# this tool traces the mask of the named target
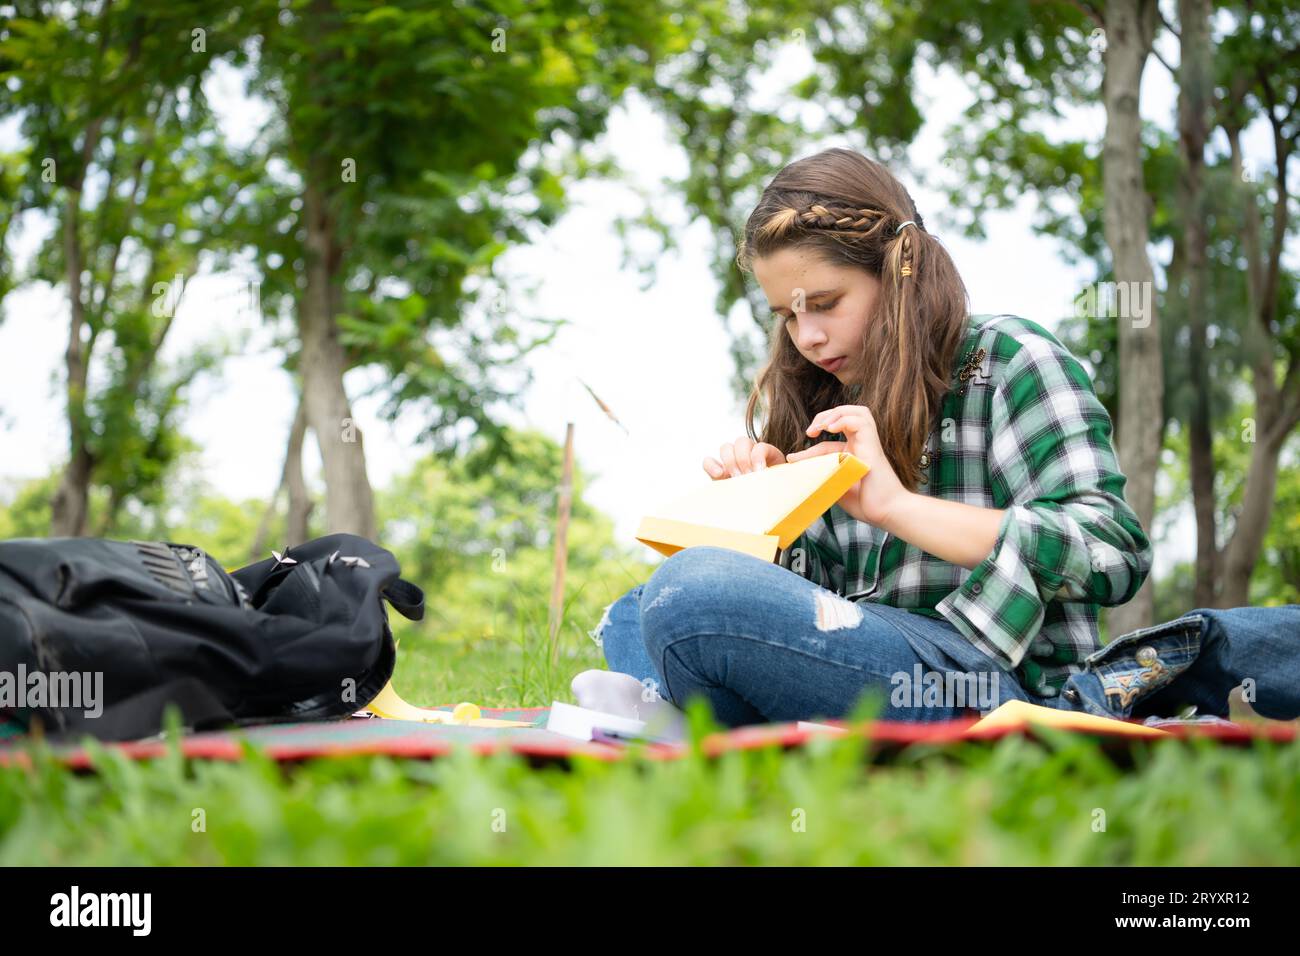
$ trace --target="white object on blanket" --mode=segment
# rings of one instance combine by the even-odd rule
[[[594,711],[645,722],[647,736],[675,740],[685,739],[685,715],[683,711],[665,699],[655,690],[629,674],[599,669],[592,669],[578,674],[571,683],[571,689],[580,707]]]
[[[549,731],[582,741],[591,741],[594,730],[631,738],[645,736],[646,722],[607,713],[603,713],[555,700],[551,706],[546,727]]]
[[[577,706],[555,701],[551,710],[548,729],[589,741],[593,729],[617,735],[678,743],[685,738],[685,716],[682,711],[645,686],[631,675],[597,669],[581,672],[572,680],[571,688],[578,702]]]

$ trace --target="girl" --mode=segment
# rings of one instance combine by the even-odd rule
[[[611,671],[587,671],[573,681],[582,705],[643,718],[703,696],[724,725],[845,716],[870,692],[883,704],[882,719],[946,720],[986,713],[1011,697],[1046,705],[1100,711],[1117,703],[1104,681],[1078,679],[1098,649],[1098,608],[1128,602],[1151,570],[1152,545],[1122,495],[1125,482],[1112,448],[1111,422],[1079,361],[1047,330],[1020,317],[969,315],[966,290],[945,248],[929,233],[904,186],[882,166],[848,149],[830,149],[786,166],[766,188],[746,224],[737,264],[755,276],[774,313],[769,354],[747,406],[746,434],[703,463],[715,481],[810,456],[849,451],[871,470],[773,563],[716,547],[690,547],[668,558],[649,579],[609,607],[593,635],[601,642]],[[1196,615],[1165,626],[1160,680],[1192,663],[1187,640],[1206,623]],[[1114,686],[1150,692],[1159,688],[1142,653],[1127,669],[1110,660]],[[760,399],[766,412],[760,435],[753,422]]]

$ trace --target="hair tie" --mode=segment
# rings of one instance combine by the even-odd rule
[[[905,277],[912,275],[912,271],[910,263],[904,263],[901,268],[900,275]],[[897,236],[905,226],[911,225],[915,227],[916,223],[912,220],[908,220],[901,223],[896,229],[895,234]]]

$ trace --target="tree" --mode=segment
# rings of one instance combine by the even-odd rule
[[[1185,320],[1189,331],[1188,364],[1193,380],[1203,380],[1207,372],[1206,352],[1208,247],[1207,206],[1204,188],[1205,151],[1209,133],[1209,116],[1213,91],[1213,65],[1210,35],[1211,0],[1179,0],[1180,49],[1178,115],[1181,151],[1180,204],[1184,211],[1183,266]],[[1196,518],[1197,542],[1194,602],[1202,607],[1211,605],[1217,571],[1214,506],[1214,469],[1211,410],[1208,389],[1196,389],[1189,425],[1193,509]]]
[[[523,342],[518,323],[489,311],[485,333],[472,331],[461,312],[494,283],[490,265],[511,242],[524,241],[528,224],[553,222],[564,197],[557,175],[525,152],[562,134],[576,145],[593,137],[632,76],[646,73],[672,30],[665,5],[615,2],[597,8],[571,2],[429,5],[411,0],[378,6],[366,0],[317,0],[288,7],[270,0],[242,5],[246,35],[253,37],[254,88],[274,105],[269,150],[289,171],[275,187],[292,198],[287,230],[293,248],[270,269],[289,269],[295,278],[296,339],[293,361],[300,378],[307,425],[316,435],[323,459],[328,528],[373,536],[376,522],[361,433],[342,379],[350,368],[376,363],[391,372],[389,412],[409,402],[426,401],[437,407],[430,433],[449,430],[468,419],[478,428],[498,432],[486,410],[491,399],[506,397],[488,382],[487,370],[511,366],[541,341]],[[439,329],[460,333],[461,360],[449,360],[430,341]],[[528,209],[515,199],[531,192]]]
[[[1144,68],[1151,54],[1159,16],[1157,0],[1108,0],[1098,15],[1106,40],[1102,94],[1106,112],[1103,157],[1104,224],[1116,283],[1120,289],[1136,290],[1149,305],[1141,316],[1130,311],[1119,316],[1118,335],[1120,398],[1115,430],[1116,455],[1126,475],[1125,498],[1145,528],[1151,526],[1155,515],[1155,478],[1160,458],[1164,373],[1160,343],[1160,318],[1154,294],[1155,276],[1147,251],[1152,207],[1144,187],[1142,121],[1139,112],[1139,92]],[[1150,575],[1129,603],[1109,610],[1108,622],[1113,634],[1124,633],[1152,623],[1154,610],[1154,578]]]
[[[155,363],[180,297],[183,278],[198,271],[201,255],[218,244],[223,221],[241,184],[239,170],[215,140],[197,147],[196,136],[211,126],[200,82],[211,52],[192,30],[207,5],[181,1],[161,12],[107,1],[67,7],[19,2],[17,16],[0,28],[0,110],[21,115],[27,171],[12,207],[18,212],[40,210],[58,225],[25,280],[65,284],[70,308],[65,363],[69,458],[51,508],[51,532],[57,535],[81,535],[88,530],[89,489],[96,479],[111,489],[97,531],[106,532],[126,497],[152,495],[181,447],[172,423],[186,384],[216,360],[210,351],[195,355],[165,377]],[[98,363],[106,370],[106,386],[91,391],[90,372]]]
[[[1236,29],[1219,44],[1223,54],[1220,123],[1228,139],[1233,176],[1245,216],[1241,236],[1245,259],[1247,318],[1244,324],[1255,404],[1249,435],[1252,446],[1242,502],[1219,560],[1223,564],[1219,606],[1235,606],[1248,603],[1250,578],[1260,556],[1274,504],[1281,450],[1300,421],[1300,318],[1294,277],[1286,272],[1282,260],[1286,240],[1293,227],[1291,208],[1294,196],[1287,168],[1300,143],[1300,13],[1291,3],[1249,2],[1236,9]],[[1244,127],[1253,116],[1264,117],[1272,135],[1274,155],[1270,177],[1248,175],[1240,141]],[[1270,203],[1266,191],[1270,185],[1273,195]],[[1247,181],[1270,178],[1272,183]]]

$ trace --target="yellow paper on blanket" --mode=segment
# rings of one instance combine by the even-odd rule
[[[967,730],[1007,727],[1023,727],[1029,724],[1038,724],[1079,731],[1096,731],[1125,734],[1136,736],[1170,736],[1167,732],[1157,728],[1075,711],[1066,711],[1034,704],[1021,700],[1008,700]]]
[[[417,707],[408,703],[397,694],[390,681],[365,709],[379,717],[388,719],[445,724],[459,726],[484,727],[531,727],[530,723],[526,722],[488,718],[477,718],[466,721],[455,721],[451,712]]]
[[[731,478],[716,480],[653,510],[642,519],[635,538],[665,555],[673,555],[687,546],[706,545],[728,548],[772,562],[778,549],[787,548],[870,470],[867,464],[848,452],[839,452],[783,463]]]

